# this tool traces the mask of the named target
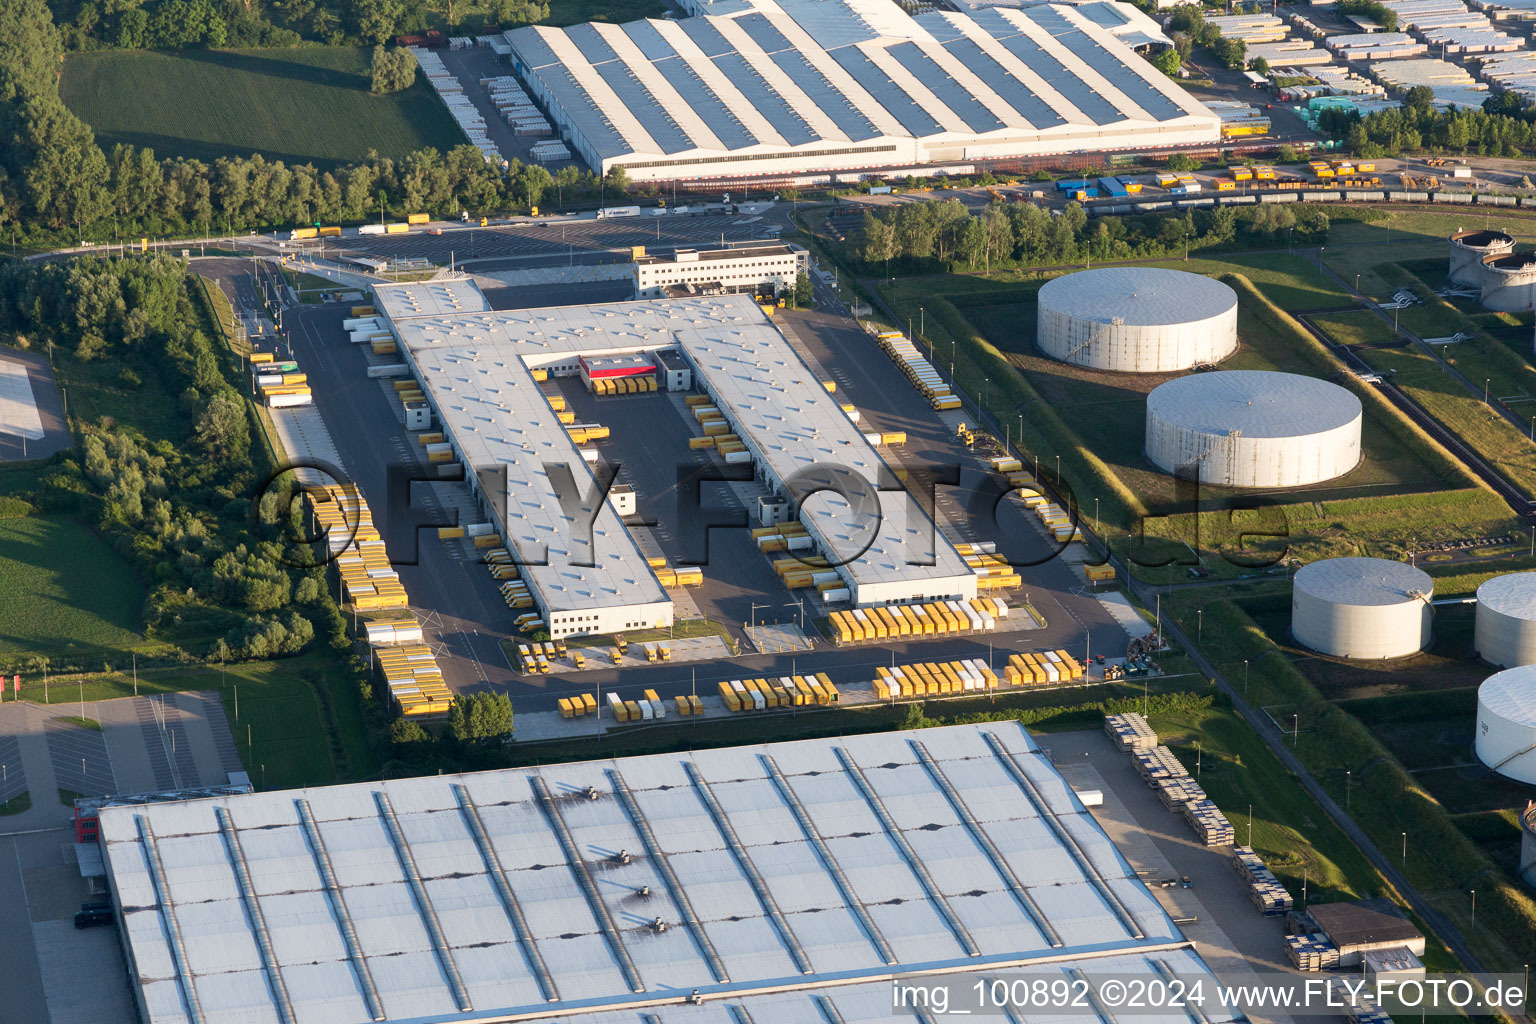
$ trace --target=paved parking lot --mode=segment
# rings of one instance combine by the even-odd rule
[[[84,796],[106,795],[117,791],[116,782],[102,731],[51,718],[45,723],[45,732],[57,787]]]
[[[1104,806],[1089,809],[1134,869],[1154,886],[1152,890],[1172,918],[1195,920],[1181,927],[1216,973],[1227,983],[1253,983],[1255,971],[1292,971],[1284,950],[1284,917],[1263,917],[1250,901],[1247,889],[1230,864],[1230,847],[1208,848],[1196,843],[1192,832],[1181,816],[1165,808],[1135,770],[1128,754],[1115,749],[1101,730],[1048,734],[1039,738],[1063,776],[1075,790],[1098,789],[1104,794]],[[1192,888],[1158,888],[1157,879],[1191,877]],[[1273,1013],[1254,1020],[1290,1024],[1291,1018]]]
[[[25,768],[21,760],[19,743],[16,737],[0,735],[0,803],[5,803],[27,790]]]
[[[73,439],[65,421],[61,397],[48,357],[44,354],[3,347],[0,351],[0,360],[20,364],[26,367],[34,401],[44,434],[41,439],[23,439],[18,435],[7,432],[5,425],[0,422],[0,462],[45,459],[71,445]]]
[[[127,1022],[135,1019],[116,928],[74,929],[72,918],[82,901],[94,896],[76,861],[71,806],[60,799],[63,794],[143,793],[160,790],[168,773],[178,785],[190,787],[224,782],[240,764],[218,695],[176,694],[154,700],[135,698],[84,704],[37,705],[26,701],[0,704],[0,776],[10,791],[23,779],[32,800],[26,812],[0,817],[0,962],[5,965],[0,986],[0,1024],[74,1024],[78,1022]],[[86,717],[101,724],[100,731],[60,720],[67,717]],[[150,703],[153,736],[145,732],[138,711]],[[156,762],[157,751],[165,760],[164,771]]]
[[[537,262],[552,264],[584,254],[623,252],[638,244],[666,251],[679,246],[692,247],[758,239],[771,235],[779,221],[754,214],[670,214],[605,220],[556,216],[524,226],[500,226],[445,232],[437,236],[420,230],[406,234],[348,237],[337,243],[315,244],[294,247],[335,255],[338,251],[387,260],[426,259],[446,267],[450,262],[502,260],[503,264],[484,262],[472,264],[476,270],[506,269]]]

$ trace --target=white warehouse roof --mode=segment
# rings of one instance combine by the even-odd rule
[[[489,311],[491,307],[478,287],[470,277],[428,281],[380,284],[373,285],[377,310],[392,320],[418,317]]]
[[[583,496],[596,487],[584,462],[529,372],[530,367],[568,365],[578,357],[609,356],[678,347],[685,353],[753,454],[783,482],[809,469],[845,471],[877,488],[884,463],[873,447],[749,295],[728,295],[424,317],[395,322],[395,330],[449,433],[472,469],[507,466],[507,537],[530,566],[526,572],[552,611],[649,604],[668,599],[612,505],[601,503],[593,529],[596,551],[586,545],[585,525],[562,508],[544,466],[566,462]],[[975,574],[913,498],[887,473],[888,492],[880,495],[881,517],[818,493],[804,503],[802,521],[835,550],[826,552],[857,585],[911,583],[919,596],[974,595]],[[571,561],[596,565],[573,569]]]
[[[1053,4],[910,16],[886,0],[747,0],[710,16],[569,27],[526,26],[507,32],[516,69],[586,161],[601,172],[621,163],[636,180],[814,172],[1051,153],[1217,142],[1220,122],[1211,112],[1139,57],[1119,34],[1141,22]]]
[[[890,1020],[889,979],[908,971],[978,973],[1037,962],[1043,971],[1207,971],[1202,961],[1026,732],[1015,724],[990,724],[224,797],[104,808],[99,818],[110,881],[123,915],[145,1023],[335,1024],[523,1019],[632,1024],[643,1008],[663,1024],[737,1021],[732,1004],[759,1009],[758,1021]],[[680,1004],[696,988],[703,1005]]]

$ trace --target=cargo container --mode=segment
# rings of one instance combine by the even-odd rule
[[[419,225],[429,223],[430,219],[429,215],[424,213],[416,213],[407,215],[407,224],[412,225]]]
[[[390,234],[408,233],[409,229],[409,225],[405,223],[391,223],[386,226],[385,233]]]

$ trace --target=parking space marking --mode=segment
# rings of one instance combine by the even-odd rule
[[[78,726],[52,717],[45,721],[45,735],[58,788],[89,796],[112,794],[116,791],[116,783],[103,735],[100,731]]]

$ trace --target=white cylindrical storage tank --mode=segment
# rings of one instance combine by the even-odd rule
[[[1488,310],[1514,312],[1531,310],[1536,304],[1536,253],[1519,253],[1484,257],[1482,262],[1481,303]]]
[[[1347,557],[1321,560],[1303,567],[1293,577],[1292,634],[1299,643],[1326,655],[1355,659],[1389,659],[1417,654],[1428,644],[1431,634],[1433,581],[1424,571],[1405,563],[1369,557]]]
[[[1145,449],[1148,458],[1164,472],[1214,485],[1247,488],[1295,487],[1332,479],[1353,470],[1361,458],[1362,405],[1355,395],[1340,386],[1314,378],[1281,372],[1244,370],[1196,374],[1172,380],[1154,389],[1147,397]]]
[[[1202,275],[1160,268],[1118,267],[1083,271],[1054,278],[1038,292],[1037,343],[1044,353],[1061,361],[1103,370],[1127,372],[1170,372],[1218,362],[1237,350],[1237,295],[1229,286]]]
[[[1536,664],[1536,572],[1522,572],[1502,575],[1486,581],[1478,587],[1475,617],[1474,652],[1500,669]]]
[[[1503,255],[1513,252],[1515,241],[1513,237],[1500,231],[1488,230],[1461,230],[1449,237],[1449,264],[1448,279],[1451,283],[1467,287],[1481,287],[1483,282],[1482,263],[1485,257]]]
[[[1491,770],[1519,782],[1536,785],[1536,666],[1527,665],[1504,670],[1489,677],[1479,686],[1474,746],[1478,758]]]

